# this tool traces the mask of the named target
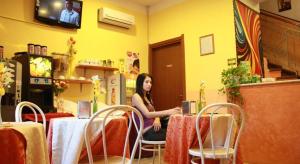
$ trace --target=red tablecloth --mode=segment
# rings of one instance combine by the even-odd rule
[[[25,163],[26,161],[26,150],[27,142],[25,138],[22,133],[21,133],[16,130],[9,128],[0,128],[0,152],[1,156],[0,160],[0,164],[17,163]]]
[[[66,117],[74,117],[74,115],[70,113],[46,113],[45,115],[46,121],[51,121],[49,120],[53,118]],[[34,114],[22,114],[22,119],[25,120],[35,121],[35,117]],[[38,121],[41,122],[42,120],[42,118],[40,114],[38,114]]]
[[[107,153],[108,155],[117,156],[122,156],[123,154],[124,142],[125,142],[128,125],[127,124],[127,120],[121,119],[113,119],[115,120],[111,120],[105,128],[106,136]],[[102,136],[100,136],[100,137],[92,146],[92,150],[93,154],[102,155],[103,155],[103,145]],[[86,158],[87,158],[87,150],[85,149],[81,152],[80,159],[80,160]],[[127,148],[126,156],[129,158],[130,154],[129,145]]]
[[[189,164],[191,160],[191,159],[188,152],[189,148],[195,147],[199,146],[197,137],[195,123],[196,125],[196,116],[191,116],[185,115],[187,116],[177,115],[172,115],[170,118],[168,125],[166,140],[166,145],[165,149],[164,158],[165,162],[169,163],[170,164]],[[200,132],[203,140],[205,139],[207,134],[208,134],[209,122],[209,118],[205,118],[200,121]],[[207,161],[210,163],[214,163],[214,161]]]
[[[110,155],[122,156],[123,154],[123,149],[127,131],[128,126],[126,117],[121,117],[123,118],[114,119],[109,122],[106,126],[105,128],[106,132],[106,136],[107,154]],[[93,154],[99,155],[103,155],[103,143],[101,134],[100,132],[98,139],[91,145]],[[52,162],[52,121],[50,121],[48,136],[47,141],[48,139],[48,146],[50,161],[51,164]],[[81,152],[79,160],[87,159],[87,151],[85,147]],[[129,146],[127,148],[126,156],[129,157],[130,153]]]

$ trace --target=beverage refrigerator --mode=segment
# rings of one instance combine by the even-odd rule
[[[118,74],[111,75],[108,77],[107,78],[107,98],[106,96],[107,104],[110,105],[121,105],[119,104],[126,105],[131,105],[131,98],[134,93],[135,93],[135,78],[130,77],[123,74],[117,73]]]

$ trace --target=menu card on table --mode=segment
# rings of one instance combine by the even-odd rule
[[[87,119],[91,117],[91,103],[88,101],[78,101],[78,118],[81,119]]]

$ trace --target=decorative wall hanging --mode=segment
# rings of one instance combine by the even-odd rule
[[[280,12],[284,11],[292,9],[291,8],[291,0],[278,0],[278,11]]]
[[[260,23],[259,14],[254,11],[244,4],[236,0],[233,1],[234,5],[235,30],[236,44],[236,48],[238,65],[241,61],[249,61],[250,63],[251,69],[251,73],[254,74],[263,75],[262,64],[262,49]]]

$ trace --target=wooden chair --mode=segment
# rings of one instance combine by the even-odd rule
[[[18,122],[23,122],[22,117],[22,111],[24,107],[28,107],[31,111],[32,110],[35,116],[35,122],[38,122],[38,116],[36,110],[39,112],[42,118],[42,122],[44,127],[45,132],[46,130],[46,119],[43,111],[35,104],[31,102],[26,101],[22,101],[24,102],[20,102],[16,107],[15,116],[15,121]]]
[[[109,160],[110,163],[127,163],[132,164],[138,144],[139,139],[142,135],[143,127],[143,120],[142,116],[138,110],[130,106],[124,105],[115,105],[113,106],[109,106],[98,110],[90,119],[85,129],[85,141],[88,154],[88,158],[89,164],[97,163],[106,164],[107,164]],[[124,144],[123,155],[122,157],[114,156],[108,156],[107,154],[106,141],[105,128],[105,124],[110,115],[113,115],[114,112],[118,112],[120,111],[124,111],[126,115],[127,114],[129,121],[125,142]],[[90,138],[91,130],[93,121],[102,113],[106,113],[103,120],[102,125],[102,132],[103,148],[104,156],[98,157],[93,157],[92,150],[91,152]],[[129,114],[131,112],[136,113],[140,120],[140,125],[136,140],[129,160],[126,157],[126,151],[130,149],[128,149],[129,143],[129,136],[132,126],[132,119]]]
[[[216,104],[209,105],[202,109],[197,116],[196,122],[196,126],[197,136],[199,144],[199,148],[193,148],[189,149],[189,154],[193,157],[190,163],[196,163],[195,161],[196,157],[200,158],[202,164],[205,164],[205,158],[216,159],[229,159],[232,157],[232,163],[235,164],[236,158],[237,148],[241,132],[244,127],[244,113],[242,109],[238,105],[230,103],[214,103]],[[221,145],[215,145],[214,139],[219,136],[214,136],[215,132],[214,131],[213,120],[215,113],[219,111],[226,109],[230,115],[226,131],[226,137],[225,142]],[[207,117],[208,114],[210,120],[210,124],[209,133],[207,137],[210,139],[209,144],[204,147],[203,145],[199,127],[200,118]]]

